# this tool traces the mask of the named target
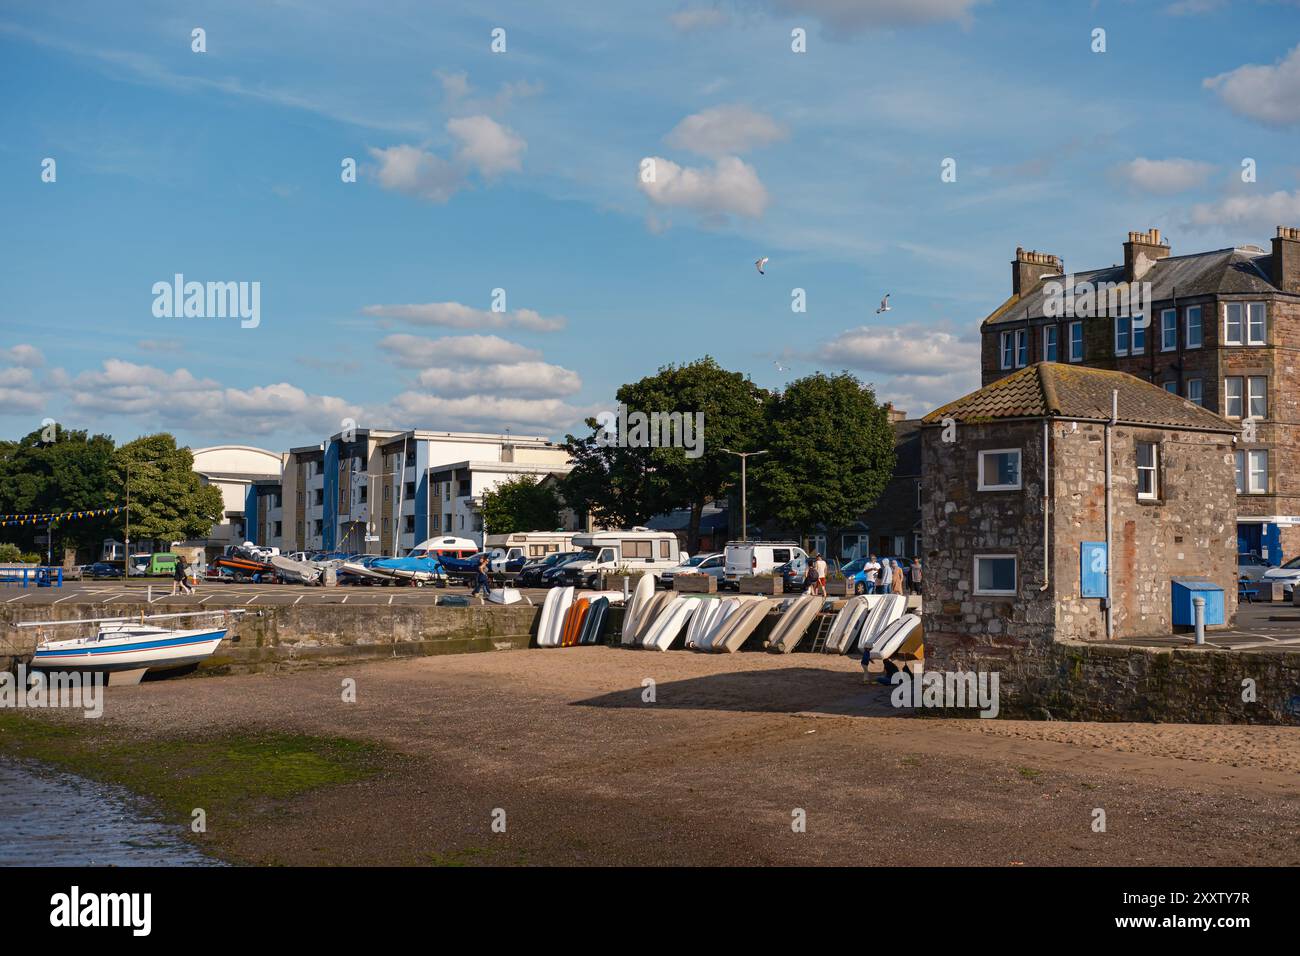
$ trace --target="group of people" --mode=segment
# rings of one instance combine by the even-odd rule
[[[901,595],[908,593],[920,594],[922,578],[921,562],[919,557],[912,559],[911,567],[904,567],[891,558],[878,559],[873,553],[863,567],[866,594],[882,594],[891,593]],[[820,553],[815,553],[810,561],[805,581],[805,593],[826,596],[827,562]]]
[[[913,558],[910,567],[904,567],[896,560],[889,558],[879,559],[872,553],[863,567],[863,573],[865,584],[865,594],[879,594],[890,593],[902,595],[906,593],[921,594],[922,570],[920,557]]]

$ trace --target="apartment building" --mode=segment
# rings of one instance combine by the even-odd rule
[[[1242,426],[1233,448],[1237,497],[1238,551],[1259,553],[1275,564],[1300,553],[1299,374],[1294,360],[1300,341],[1300,229],[1279,226],[1269,249],[1250,245],[1175,256],[1157,228],[1128,234],[1120,264],[1085,270],[1066,270],[1060,256],[1017,248],[1012,265],[1012,295],[982,322],[982,382],[987,385],[1041,360],[1127,372]]]

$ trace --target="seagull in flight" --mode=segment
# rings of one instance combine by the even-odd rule
[[[788,371],[789,367],[783,365],[778,361],[773,360],[773,363],[776,369],[781,372]]]
[[[760,275],[765,275],[764,269],[770,258],[765,256],[755,261],[755,265]]]
[[[880,314],[884,312],[891,311],[891,307],[889,303],[890,294],[886,294],[882,299],[880,305],[876,310],[876,314]]]

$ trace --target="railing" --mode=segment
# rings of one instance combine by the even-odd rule
[[[39,587],[62,587],[64,568],[56,567],[25,565],[23,566],[0,566],[0,583],[9,586],[19,585],[24,588],[32,586]]]

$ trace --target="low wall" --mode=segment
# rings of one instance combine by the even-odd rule
[[[999,716],[1016,718],[1115,722],[1236,723],[1300,725],[1300,654],[1294,652],[1225,650],[1210,648],[1154,648],[1081,642],[1032,643],[1015,649],[980,646],[927,647],[927,670],[972,670],[999,673]],[[1248,681],[1252,682],[1254,700],[1248,700]]]
[[[369,658],[483,651],[527,646],[532,641],[540,608],[525,604],[506,606],[356,606],[333,605],[261,606],[244,614],[203,669],[208,671],[251,670]],[[10,668],[32,656],[40,629],[18,629],[8,626],[18,619],[70,620],[161,613],[167,610],[145,605],[67,603],[40,607],[10,608],[0,605],[0,669]]]

